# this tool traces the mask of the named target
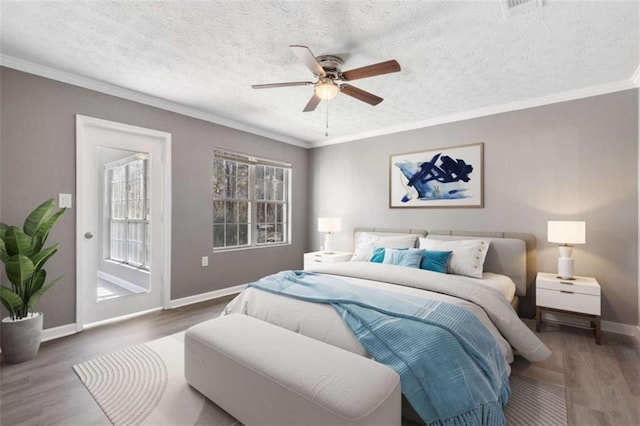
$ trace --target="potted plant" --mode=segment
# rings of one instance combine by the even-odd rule
[[[46,282],[47,275],[43,265],[57,252],[58,244],[44,248],[50,230],[66,209],[60,209],[52,215],[56,200],[51,198],[37,207],[28,215],[22,228],[0,222],[0,259],[5,266],[6,273],[10,286],[0,285],[0,300],[9,312],[9,316],[1,320],[1,346],[5,361],[9,363],[19,363],[35,358],[39,349],[43,327],[43,313],[33,311],[38,299],[61,278]]]

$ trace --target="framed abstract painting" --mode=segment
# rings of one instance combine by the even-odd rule
[[[483,142],[469,145],[436,149],[424,151],[396,154],[390,155],[390,195],[389,204],[390,208],[457,207],[483,207]]]

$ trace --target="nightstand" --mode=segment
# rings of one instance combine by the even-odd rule
[[[541,317],[543,312],[548,312],[560,315],[565,315],[589,320],[595,334],[596,344],[600,345],[601,337],[600,326],[601,304],[601,287],[595,278],[575,276],[575,279],[569,280],[559,278],[554,274],[538,272],[536,280],[536,331],[540,330]]]
[[[304,269],[308,269],[315,263],[331,263],[346,262],[350,260],[352,256],[352,253],[346,252],[338,252],[326,253],[322,251],[316,252],[304,253]]]

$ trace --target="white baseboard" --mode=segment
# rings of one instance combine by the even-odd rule
[[[222,289],[200,294],[172,300],[170,302],[170,309],[184,306],[196,303],[218,298],[233,294],[239,293],[246,288],[245,284],[236,286]]]

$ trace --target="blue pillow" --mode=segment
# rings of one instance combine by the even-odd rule
[[[369,260],[369,262],[378,263],[383,263],[383,261],[385,254],[385,248],[383,247],[378,247],[373,250],[371,256]]]
[[[385,253],[385,248],[383,247],[378,247],[373,249],[369,262],[378,263],[383,263],[383,261]],[[396,250],[406,250],[409,248],[400,248]]]
[[[441,273],[446,273],[447,269],[448,262],[450,257],[453,252],[451,251],[427,251],[425,250],[420,264],[420,268]]]
[[[415,268],[419,268],[424,253],[424,249],[405,249],[403,250],[386,248],[388,249],[385,249],[383,263],[386,264],[391,264]]]

